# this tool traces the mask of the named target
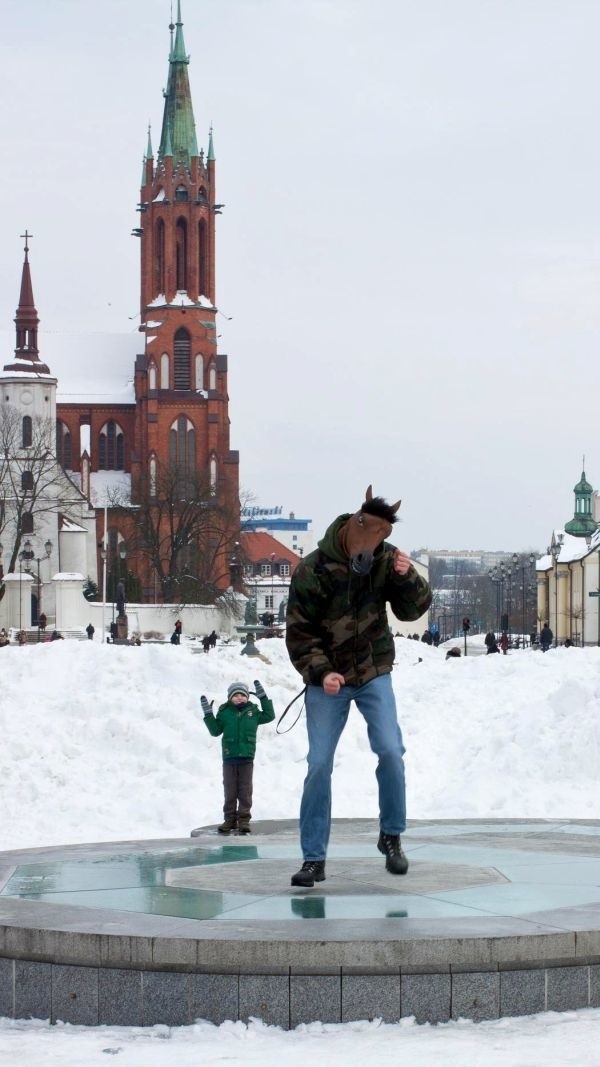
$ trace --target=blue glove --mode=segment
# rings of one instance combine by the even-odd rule
[[[205,716],[211,713],[213,708],[214,700],[209,703],[205,695],[201,695],[200,701],[203,713]]]
[[[256,695],[259,700],[265,699],[267,695],[260,681],[258,680],[254,680],[254,688]]]

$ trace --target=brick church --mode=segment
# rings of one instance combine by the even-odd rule
[[[135,355],[120,357],[119,380],[129,379],[129,389],[104,396],[97,390],[71,397],[60,378],[56,406],[56,457],[67,475],[96,510],[97,576],[102,574],[100,546],[105,541],[105,555],[114,560],[124,544],[128,570],[136,579],[136,600],[178,600],[178,589],[188,602],[200,598],[208,586],[223,588],[230,584],[230,561],[239,531],[239,455],[231,450],[228,405],[227,356],[217,353],[215,266],[215,220],[222,206],[217,203],[215,155],[211,128],[206,151],[198,148],[179,0],[176,23],[170,26],[169,68],[160,139],[155,154],[150,131],[142,174],[137,234],[140,242],[140,335],[134,335]],[[36,327],[31,348],[19,341],[19,319],[36,314],[31,290],[29,311],[23,304],[23,289],[17,317],[17,365],[51,376],[52,368],[42,340],[38,351]],[[182,574],[197,586],[181,588]],[[186,510],[196,517],[181,520]],[[115,367],[115,352],[108,361]]]

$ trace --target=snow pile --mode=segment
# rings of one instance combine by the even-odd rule
[[[1,848],[77,842],[187,835],[193,826],[214,823],[222,817],[221,740],[211,738],[203,723],[198,701],[202,692],[219,705],[230,681],[260,679],[273,700],[278,717],[302,685],[281,640],[262,641],[260,647],[271,663],[242,656],[235,641],[208,654],[191,654],[192,645],[109,646],[94,642],[63,642],[2,649],[3,699],[0,711],[3,741]],[[409,818],[512,817],[597,817],[597,769],[600,762],[600,649],[513,652],[507,656],[474,656],[446,661],[444,651],[399,639],[393,679],[406,747]],[[305,770],[306,735],[303,717],[287,735],[277,735],[274,725],[260,727],[255,770],[254,818],[296,818]],[[374,765],[361,715],[353,708],[335,758],[333,815],[339,817],[375,817],[378,809]],[[284,728],[295,719],[300,700],[284,720]]]

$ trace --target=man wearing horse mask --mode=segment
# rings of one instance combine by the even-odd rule
[[[395,655],[394,643],[387,616],[387,603],[398,620],[416,620],[426,611],[431,601],[430,587],[418,574],[407,555],[384,541],[391,533],[401,501],[391,505],[380,497],[373,497],[370,485],[363,504],[355,514],[341,514],[329,527],[317,548],[298,565],[292,580],[287,613],[286,642],[291,661],[306,682],[306,714],[309,745],[308,764],[300,811],[300,833],[304,864],[292,878],[292,885],[310,887],[325,879],[325,862],[331,823],[331,777],[335,751],[353,700],[366,721],[370,746],[379,759],[376,774],[379,789],[380,833],[377,848],[386,856],[386,869],[393,874],[405,874],[409,865],[399,840],[406,827],[406,813],[403,746],[390,675]]]

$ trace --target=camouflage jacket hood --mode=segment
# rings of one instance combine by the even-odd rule
[[[365,576],[354,575],[339,540],[339,531],[351,515],[340,515],[328,528],[316,549],[299,564],[292,578],[287,613],[286,645],[292,662],[307,684],[320,685],[325,674],[333,671],[343,674],[348,685],[361,685],[380,674],[391,672],[395,651],[387,614],[387,603],[398,620],[418,619],[430,605],[431,595],[428,584],[412,566],[404,577],[393,571],[394,546],[385,542],[377,548],[371,573]]]

